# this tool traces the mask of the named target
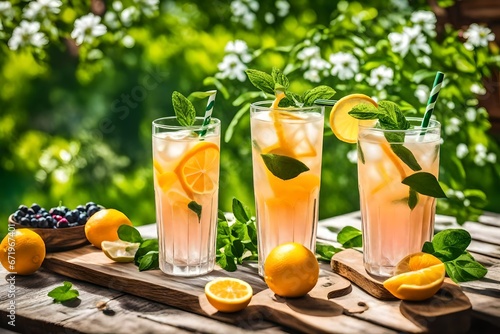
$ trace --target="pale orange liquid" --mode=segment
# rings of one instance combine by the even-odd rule
[[[204,194],[187,194],[174,171],[182,157],[193,147],[200,142],[200,137],[172,138],[163,133],[153,135],[154,183],[160,259],[159,264],[162,271],[168,274],[183,276],[191,276],[200,275],[213,270],[216,255],[215,246],[218,200],[218,186],[212,193]],[[201,220],[188,206],[191,201],[195,201],[202,206]],[[210,141],[219,146],[219,136],[206,136],[204,141]]]
[[[384,277],[393,275],[393,269],[401,259],[412,253],[420,252],[425,241],[430,241],[433,234],[435,211],[435,198],[419,194],[418,204],[412,211],[408,205],[409,187],[401,183],[403,178],[415,173],[393,153],[384,137],[360,132],[359,143],[364,154],[364,164],[358,153],[358,178],[363,229],[363,247],[365,267],[371,274]],[[410,142],[403,145],[412,152],[424,171],[433,174],[437,179],[439,170],[439,135],[434,135],[421,142]],[[412,139],[407,134],[407,141]]]
[[[323,116],[318,113],[305,113],[301,114],[302,119],[280,117],[274,121],[268,112],[260,112],[252,115],[251,119],[254,191],[255,195],[258,233],[259,269],[259,274],[263,275],[263,265],[267,256],[272,249],[285,242],[299,242],[314,252],[315,246],[318,215],[323,129]],[[273,175],[265,165],[261,156],[263,152],[290,156],[303,162],[310,170],[290,180],[283,180]],[[276,134],[277,130],[282,132],[281,136]]]

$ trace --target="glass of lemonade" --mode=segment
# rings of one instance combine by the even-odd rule
[[[154,183],[157,226],[159,245],[159,265],[161,270],[168,274],[182,276],[193,276],[205,274],[213,270],[215,262],[216,229],[218,206],[218,195],[220,152],[220,120],[213,118],[206,128],[202,126],[203,118],[197,117],[193,126],[180,126],[175,117],[165,117],[153,121],[153,149]]]
[[[259,274],[263,275],[263,267],[266,257],[273,248],[285,242],[299,242],[314,252],[315,248],[317,226],[324,123],[324,107],[320,106],[297,108],[271,108],[272,101],[263,101],[251,104],[251,128],[253,167],[253,176],[258,232],[258,262]],[[301,163],[307,168],[295,177],[293,172]],[[268,165],[270,160],[279,171],[273,174]],[[263,160],[266,156],[268,160],[268,164]]]
[[[383,277],[391,276],[395,267],[400,260],[411,253],[420,252],[425,241],[430,241],[433,234],[436,198],[417,193],[417,202],[413,209],[410,208],[410,188],[401,181],[414,173],[396,154],[391,147],[401,145],[412,152],[421,168],[420,172],[428,172],[438,178],[439,170],[440,134],[440,123],[432,119],[426,129],[420,126],[422,118],[406,118],[412,126],[409,130],[386,130],[378,128],[360,126],[358,138],[358,178],[362,221],[364,264],[365,268],[370,274]],[[404,138],[404,142],[389,142],[387,138],[398,137],[398,134]]]

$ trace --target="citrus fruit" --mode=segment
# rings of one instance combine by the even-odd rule
[[[374,100],[367,96],[362,94],[352,94],[344,97],[337,101],[333,107],[331,112],[329,121],[331,129],[339,140],[349,143],[356,143],[358,134],[358,128],[359,124],[366,126],[373,126],[376,122],[376,120],[359,120],[347,114],[357,105],[363,103],[373,104],[377,108],[377,104]]]
[[[85,234],[89,242],[97,248],[101,248],[101,243],[104,241],[115,241],[119,239],[117,232],[119,226],[126,224],[125,225],[133,226],[128,217],[120,211],[113,209],[104,209],[99,211],[90,217],[85,226]]]
[[[207,283],[205,287],[205,294],[211,305],[215,307],[218,311],[225,312],[236,312],[245,308],[249,303],[252,297],[253,293],[252,287],[244,281],[239,279],[227,277],[217,278]]]
[[[283,297],[300,297],[305,295],[316,286],[319,275],[319,265],[315,256],[310,250],[301,244],[293,242],[289,242],[280,245],[271,250],[264,263],[265,281],[271,290],[276,294]]]
[[[396,297],[403,300],[418,301],[427,299],[433,296],[440,288],[443,283],[445,275],[445,265],[437,258],[430,254],[419,252],[420,253],[411,254],[402,259],[396,267],[395,272],[396,275],[383,282],[384,287]]]
[[[0,261],[5,269],[10,272],[15,272],[20,275],[28,275],[32,274],[39,269],[46,255],[46,248],[43,239],[36,233],[31,230],[22,228],[23,229],[15,229],[13,233],[11,231],[5,236],[0,245]]]
[[[183,188],[190,197],[193,194],[204,194],[211,193],[217,189],[219,169],[219,148],[215,143],[203,141],[197,144],[183,156],[175,170]]]
[[[106,256],[114,261],[119,262],[130,262],[134,261],[135,255],[141,243],[133,243],[121,240],[117,240],[115,241],[103,241],[101,244],[101,248]]]

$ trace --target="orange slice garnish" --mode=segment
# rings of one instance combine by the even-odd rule
[[[219,168],[219,148],[215,143],[203,141],[198,143],[183,156],[174,170],[178,177],[184,190],[190,197],[194,194],[205,194],[214,192],[217,188],[218,184]]]
[[[225,312],[235,312],[244,309],[249,303],[253,295],[253,291],[250,285],[244,281],[236,278],[225,277],[215,279],[206,284],[205,289],[205,294],[211,305],[215,307],[218,311]]]

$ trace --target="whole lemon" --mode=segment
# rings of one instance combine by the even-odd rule
[[[300,297],[305,295],[316,286],[319,275],[319,264],[314,254],[307,248],[301,244],[292,242],[279,245],[270,252],[264,263],[265,281],[271,290],[276,294],[283,297]]]
[[[115,241],[119,239],[117,231],[120,226],[125,224],[131,226],[133,226],[129,218],[121,212],[115,209],[103,209],[91,216],[85,225],[85,235],[89,242],[94,246],[101,249],[101,243],[104,241]]]
[[[36,233],[29,229],[21,228],[8,233],[1,242],[0,247],[0,259],[1,263],[6,270],[10,272],[15,272],[20,275],[30,275],[37,271],[40,267],[46,255],[46,248],[43,239]]]

